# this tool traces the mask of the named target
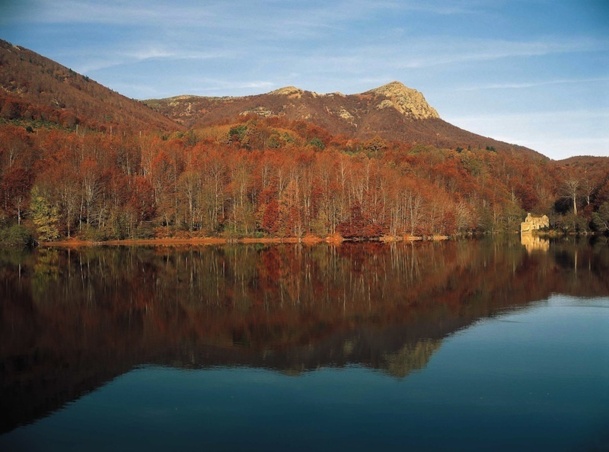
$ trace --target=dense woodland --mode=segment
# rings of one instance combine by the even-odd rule
[[[0,238],[1,242],[48,241],[76,238],[99,241],[108,239],[186,237],[340,237],[348,239],[516,232],[527,212],[549,215],[552,227],[566,233],[608,232],[609,226],[609,158],[582,157],[556,162],[537,153],[488,139],[489,145],[483,145],[483,137],[460,130],[447,142],[436,138],[457,128],[437,119],[425,124],[444,124],[431,141],[392,140],[380,135],[360,139],[333,133],[315,123],[275,116],[239,115],[189,129],[143,104],[118,94],[73,71],[28,50],[0,40]],[[408,121],[413,131],[425,121]]]
[[[526,212],[549,213],[553,226],[567,232],[606,231],[609,220],[609,173],[590,159],[587,169],[582,162],[564,162],[561,166],[549,160],[526,161],[516,152],[497,152],[492,149],[443,149],[432,146],[389,143],[379,138],[363,142],[334,137],[313,124],[250,117],[234,123],[185,132],[165,133],[131,133],[43,127],[35,129],[5,122],[0,128],[0,214],[5,236],[12,225],[22,226],[42,241],[76,237],[93,240],[164,237],[221,237],[268,236],[291,237],[340,235],[345,238],[377,238],[383,236],[421,236],[516,231]]]

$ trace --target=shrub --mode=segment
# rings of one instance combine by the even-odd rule
[[[0,245],[12,247],[30,247],[35,245],[35,241],[31,233],[22,225],[11,225],[13,226],[2,228],[0,230]]]

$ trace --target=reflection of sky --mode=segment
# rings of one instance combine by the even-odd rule
[[[240,95],[266,92],[289,84],[317,92],[361,92],[396,79],[422,92],[445,120],[483,135],[528,146],[554,158],[577,154],[609,155],[609,7],[604,0],[515,1],[471,0],[394,1],[342,0],[334,2],[311,1],[241,0],[227,2],[216,0],[167,2],[160,0],[130,2],[74,0],[58,2],[29,0],[0,4],[0,38],[30,48],[133,98],[165,97],[182,94],[217,95]]]
[[[494,450],[588,450],[593,446],[607,446],[606,426],[609,421],[609,298],[584,300],[556,295],[546,302],[480,322],[445,339],[441,348],[434,354],[426,368],[400,380],[377,371],[354,367],[338,370],[326,368],[296,376],[249,368],[198,370],[181,370],[153,367],[136,369],[73,403],[56,414],[0,438],[0,447],[22,445],[62,449],[77,446],[92,450],[107,450],[121,447],[144,449],[266,449],[319,450],[388,448]]]

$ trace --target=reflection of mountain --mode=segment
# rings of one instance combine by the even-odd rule
[[[443,244],[366,244],[306,247],[294,245],[265,247],[251,246],[162,249],[95,248],[76,251],[43,249],[32,255],[0,255],[0,376],[1,432],[40,417],[136,366],[148,363],[178,367],[243,366],[262,367],[293,374],[328,366],[362,365],[400,378],[425,367],[432,354],[440,347],[443,338],[483,317],[559,293],[585,296],[608,295],[609,250],[606,245],[578,248],[568,244],[552,244],[549,252],[528,254],[520,244],[506,245],[490,242],[451,242]]]
[[[391,375],[399,377],[404,377],[413,371],[423,369],[427,364],[432,354],[441,346],[441,340],[429,340],[427,341],[421,341],[414,344],[405,344],[399,351],[392,353],[387,353],[385,357],[387,364],[387,372]]]

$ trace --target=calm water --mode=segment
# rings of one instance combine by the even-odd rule
[[[100,248],[80,250],[39,250],[31,254],[0,251],[0,450],[344,450],[609,450],[609,244],[469,242],[324,246],[236,246],[189,248]]]

